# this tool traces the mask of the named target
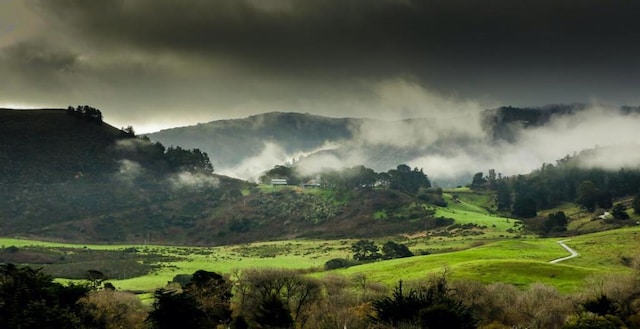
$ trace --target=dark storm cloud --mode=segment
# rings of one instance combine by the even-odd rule
[[[17,43],[3,48],[0,54],[0,74],[5,77],[0,83],[4,92],[13,92],[22,93],[26,90],[32,89],[45,90],[50,94],[54,94],[65,89],[68,82],[71,82],[78,64],[78,60],[77,55],[65,49],[54,47],[41,40],[30,40]]]
[[[640,85],[640,31],[634,23],[640,4],[632,1],[558,0],[553,1],[411,0],[101,0],[0,0],[0,6],[11,5],[8,11],[0,7],[0,20],[8,32],[0,35],[0,74],[0,101],[44,104],[55,99],[55,105],[92,104],[123,125],[163,119],[165,127],[277,110],[307,112],[336,116],[381,116],[393,111],[405,117],[436,113],[444,103],[446,110],[471,101],[483,107],[593,101],[635,104],[640,102],[635,86]],[[189,108],[188,114],[176,116],[176,109]],[[399,97],[408,93],[409,102]]]
[[[572,1],[568,0],[542,1],[500,1],[454,0],[440,1],[382,0],[252,1],[246,0],[192,1],[160,0],[117,1],[47,0],[36,2],[44,14],[71,32],[102,43],[153,50],[194,52],[199,54],[227,56],[254,64],[276,69],[316,68],[342,70],[359,70],[363,73],[397,71],[419,71],[431,67],[455,71],[458,64],[467,69],[481,61],[511,65],[524,64],[535,58],[537,65],[571,65],[577,68],[595,64],[615,66],[622,57],[628,59],[637,54],[640,31],[634,23],[640,4],[632,1]]]
[[[270,0],[188,0],[133,0],[33,0],[32,7],[59,33],[84,42],[83,46],[107,52],[137,51],[153,56],[167,53],[211,66],[230,66],[250,71],[250,76],[297,80],[293,85],[313,80],[314,84],[333,85],[340,80],[366,79],[377,80],[409,76],[432,91],[474,98],[488,98],[503,104],[537,105],[552,102],[568,102],[597,100],[618,103],[634,103],[640,101],[632,85],[640,84],[640,32],[635,23],[640,3],[633,1],[561,0],[523,1],[483,0]]]

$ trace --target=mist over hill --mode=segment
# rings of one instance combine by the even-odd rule
[[[366,118],[330,118],[306,114],[273,112],[241,119],[214,121],[193,126],[170,129],[147,135],[152,139],[167,145],[180,145],[199,148],[208,153],[218,173],[253,181],[265,170],[279,164],[296,162],[298,167],[308,174],[327,168],[339,168],[364,165],[378,171],[385,171],[401,163],[421,168],[440,186],[466,184],[474,172],[494,169],[505,175],[523,174],[568,155],[598,146],[613,146],[636,149],[635,132],[640,126],[639,108],[635,107],[610,108],[583,104],[561,105],[521,108],[507,106],[488,110],[467,110],[450,115],[443,112],[428,117],[389,121]],[[619,162],[629,164],[622,154],[615,162],[595,161],[590,163],[604,163],[615,168]]]
[[[63,241],[111,243],[115,242],[213,245],[301,237],[366,237],[410,233],[451,224],[453,220],[434,216],[436,211],[423,205],[415,206],[417,195],[396,189],[330,190],[302,193],[298,187],[290,186],[283,189],[259,188],[254,184],[215,174],[207,155],[199,150],[155,143],[144,137],[136,137],[129,128],[117,129],[80,111],[59,109],[39,110],[0,110],[0,130],[2,139],[0,156],[0,235]],[[320,136],[317,126],[305,126],[305,121],[288,117],[287,124],[297,124],[301,129]],[[279,137],[293,140],[296,147],[313,147],[313,142],[286,134]],[[345,126],[328,121],[322,128],[347,135],[349,130],[339,130]],[[385,209],[390,209],[386,221],[378,221],[373,215]],[[430,185],[424,175],[424,189]],[[262,123],[255,121],[251,127],[259,127]],[[240,143],[228,142],[240,149]],[[272,126],[266,125],[265,132]]]

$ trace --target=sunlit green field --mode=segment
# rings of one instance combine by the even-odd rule
[[[566,243],[580,253],[578,257],[556,264],[549,264],[551,260],[567,256],[567,252],[557,242],[562,239],[543,239],[521,233],[519,220],[501,217],[493,212],[493,195],[464,188],[446,190],[443,195],[448,204],[447,208],[435,207],[435,216],[454,218],[456,224],[476,224],[469,229],[461,229],[457,232],[443,229],[425,234],[394,236],[374,241],[379,246],[390,240],[407,245],[418,257],[376,262],[330,272],[345,275],[366,274],[370,280],[393,285],[399,280],[420,279],[446,268],[452,279],[468,279],[486,283],[503,282],[523,286],[536,282],[552,285],[563,291],[576,291],[587,277],[613,272],[628,272],[636,258],[634,251],[640,248],[640,226],[572,237]],[[268,242],[216,247],[187,247],[148,245],[95,245],[46,242],[6,238],[0,238],[0,247],[61,249],[70,248],[81,250],[112,251],[116,254],[134,248],[137,254],[171,256],[167,259],[155,260],[154,267],[148,275],[140,276],[121,274],[108,280],[121,290],[150,291],[163,286],[178,274],[189,274],[201,269],[231,275],[244,269],[265,267],[298,269],[317,277],[327,275],[322,266],[330,259],[351,257],[351,246],[356,239],[328,240],[300,240]],[[577,220],[569,225],[579,225],[588,231],[590,217],[581,218],[581,210],[571,203],[559,208]],[[329,191],[311,188],[307,193],[319,194],[329,199],[336,197]],[[285,187],[273,187],[269,185],[258,185],[259,190],[266,193]],[[77,266],[96,266],[97,262],[88,262]],[[379,216],[383,219],[384,213],[380,211]]]
[[[425,278],[430,274],[447,270],[452,279],[468,279],[486,283],[502,282],[523,286],[536,282],[552,285],[563,291],[574,291],[580,288],[587,277],[614,272],[627,272],[631,269],[624,264],[624,259],[631,259],[640,246],[640,227],[616,230],[579,236],[569,239],[566,243],[581,254],[577,257],[558,264],[548,264],[551,260],[569,255],[558,243],[559,239],[524,238],[482,242],[481,236],[474,239],[444,239],[440,242],[414,238],[411,250],[437,245],[444,249],[456,251],[371,263],[333,271],[331,273],[349,276],[359,273],[366,274],[369,280],[393,285],[399,280],[409,280]],[[320,277],[328,274],[323,269],[324,263],[333,258],[350,258],[350,246],[356,240],[338,240],[332,241],[312,240],[271,242],[208,248],[188,247],[108,245],[76,245],[14,239],[0,239],[0,245],[23,247],[31,246],[66,247],[118,250],[124,248],[135,247],[146,253],[155,253],[178,256],[181,260],[162,263],[160,268],[145,276],[120,280],[108,280],[120,289],[142,291],[149,291],[163,286],[176,275],[192,273],[200,269],[224,273],[232,275],[235,271],[250,268],[268,267],[298,269],[310,269],[310,275]]]

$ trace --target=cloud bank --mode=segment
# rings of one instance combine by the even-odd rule
[[[485,108],[500,105],[529,105],[597,100],[618,105],[640,103],[635,86],[640,84],[639,44],[640,32],[634,24],[640,3],[620,0],[600,1],[543,0],[507,1],[490,0],[430,1],[406,0],[276,0],[268,1],[246,0],[91,0],[0,0],[0,104],[29,104],[37,106],[65,106],[69,104],[89,104],[102,110],[106,121],[118,126],[133,125],[138,132],[273,111],[308,112],[321,115],[405,119],[412,113],[392,105],[375,107],[371,99],[384,100],[385,93],[394,92],[413,98],[411,86],[386,86],[390,81],[407,80],[439,97],[472,100]]]

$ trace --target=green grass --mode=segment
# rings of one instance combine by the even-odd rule
[[[373,281],[380,281],[390,285],[395,284],[399,280],[411,280],[425,278],[430,274],[439,272],[446,268],[450,271],[452,279],[465,279],[474,280],[486,283],[497,282],[503,282],[520,286],[525,286],[536,282],[540,282],[552,285],[563,291],[574,291],[581,287],[584,280],[589,276],[608,273],[605,268],[595,268],[569,264],[548,264],[551,260],[568,255],[566,251],[557,244],[557,239],[533,239],[529,240],[511,240],[501,241],[457,252],[423,256],[372,263],[336,271],[345,275],[352,275],[358,273],[364,273]]]
[[[487,210],[476,205],[465,201],[461,198],[459,202],[454,201],[451,195],[447,194],[444,194],[445,199],[448,203],[448,207],[444,208],[440,207],[436,207],[436,216],[441,216],[454,218],[456,223],[462,224],[471,223],[487,226],[490,232],[507,232],[508,229],[514,229],[514,224],[518,223],[518,220],[502,217],[489,213]]]
[[[432,254],[423,256],[377,262],[329,272],[322,272],[323,263],[334,258],[350,258],[352,239],[334,240],[305,240],[266,242],[217,247],[186,247],[146,245],[100,245],[45,242],[0,237],[0,247],[13,247],[71,248],[115,251],[133,247],[144,253],[178,257],[172,260],[158,262],[159,267],[147,275],[120,280],[109,280],[119,289],[149,292],[163,286],[177,274],[189,274],[201,269],[229,274],[241,269],[267,267],[314,270],[314,277],[336,272],[348,276],[358,273],[365,273],[371,280],[393,285],[399,280],[421,279],[448,267],[452,279],[469,279],[486,283],[501,282],[524,286],[537,282],[552,285],[565,292],[577,291],[588,277],[614,272],[630,272],[628,265],[640,248],[640,226],[571,237],[566,243],[579,252],[580,256],[558,264],[548,264],[551,260],[569,255],[557,242],[559,238],[545,239],[506,233],[517,221],[496,216],[483,209],[466,202],[454,203],[449,200],[450,208],[437,208],[437,216],[454,217],[457,223],[474,223],[487,226],[486,234],[474,236],[400,236],[376,239],[377,246],[391,240],[406,244],[413,252],[424,251]]]

